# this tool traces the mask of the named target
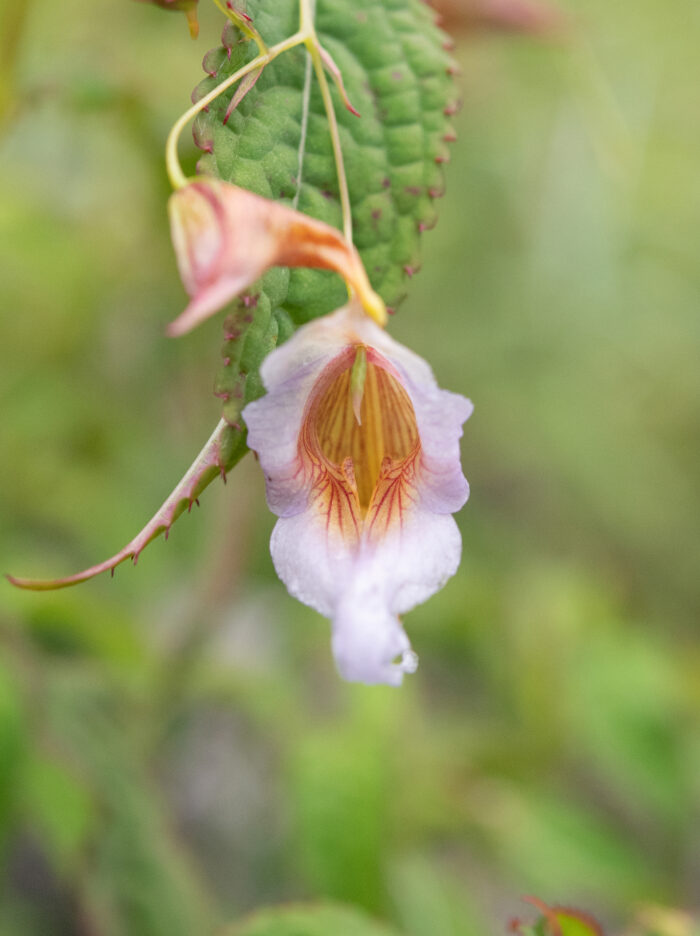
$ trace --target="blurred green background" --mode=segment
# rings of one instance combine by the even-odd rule
[[[569,35],[551,38],[458,34],[464,103],[438,227],[425,237],[424,268],[390,327],[431,362],[442,385],[474,398],[462,451],[473,497],[459,518],[464,540],[463,567],[441,594],[405,618],[421,667],[400,691],[343,684],[333,670],[327,622],[289,598],[270,566],[268,540],[273,524],[255,461],[247,459],[138,562],[72,591],[35,595],[0,587],[0,935],[181,936],[204,933],[263,904],[329,898],[362,907],[408,936],[498,936],[521,910],[520,894],[583,906],[619,933],[649,903],[689,910],[700,907],[700,676],[699,611],[700,244],[700,8],[696,2],[568,0]],[[192,44],[182,18],[121,0],[34,5],[15,45],[9,27],[24,5],[3,0],[1,85],[0,268],[0,569],[21,575],[65,575],[111,554],[137,531],[179,479],[219,418],[212,385],[219,358],[220,320],[177,342],[162,333],[185,301],[168,238],[162,149],[167,131],[201,77],[200,56],[219,41],[220,15],[203,6],[201,40]]]

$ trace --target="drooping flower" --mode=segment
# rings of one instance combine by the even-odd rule
[[[439,388],[427,363],[386,334],[354,303],[304,326],[265,359],[260,372],[268,394],[244,408],[243,417],[248,427],[248,445],[256,452],[265,475],[269,507],[279,517],[271,537],[271,552],[276,571],[292,595],[331,619],[333,651],[340,674],[348,680],[399,685],[405,673],[415,671],[417,660],[398,617],[431,596],[456,572],[461,554],[461,537],[452,515],[467,501],[469,489],[460,466],[459,439],[473,404],[463,397]]]
[[[382,325],[386,320],[386,310],[383,302],[372,289],[357,251],[337,229],[307,215],[228,183],[212,178],[204,178],[189,183],[171,196],[169,204],[172,237],[182,281],[192,300],[186,309],[167,329],[171,336],[184,334],[217,311],[251,285],[271,266],[306,267],[333,270],[339,273],[356,293],[366,312]]]

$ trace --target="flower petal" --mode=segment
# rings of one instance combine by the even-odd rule
[[[417,509],[411,513],[402,527],[376,544],[355,550],[327,536],[321,524],[308,511],[278,520],[271,537],[271,553],[277,574],[293,596],[332,620],[332,647],[340,675],[351,681],[400,685],[404,673],[415,670],[416,660],[398,617],[437,592],[457,570],[461,554],[461,537],[452,516]]]
[[[424,359],[394,339],[365,316],[352,315],[352,306],[341,310],[346,320],[350,316],[356,339],[376,349],[393,365],[413,405],[421,441],[421,466],[424,476],[421,492],[422,501],[435,512],[452,513],[460,509],[469,498],[469,486],[461,470],[459,445],[463,424],[473,412],[473,403],[463,396],[444,390],[439,387],[430,367]]]
[[[437,592],[458,569],[461,553],[461,537],[453,517],[417,510],[402,528],[369,551],[360,554],[347,587],[342,590],[332,618],[332,645],[337,667],[342,677],[353,681],[401,685],[404,673],[416,671],[417,660],[398,617]]]
[[[248,444],[257,454],[266,479],[268,502],[271,510],[279,516],[287,516],[305,508],[308,494],[304,486],[305,482],[299,471],[298,444],[302,421],[307,401],[316,382],[325,368],[346,346],[352,335],[351,330],[337,329],[334,315],[324,317],[301,327],[290,340],[278,348],[264,360],[260,373],[267,395],[247,405],[242,414],[248,429]]]
[[[465,503],[469,491],[459,463],[460,428],[473,409],[467,399],[440,389],[426,362],[393,340],[352,305],[305,326],[266,359],[260,372],[268,395],[246,407],[242,415],[248,426],[248,444],[256,451],[265,474],[269,506],[280,517],[271,536],[271,554],[278,574],[293,596],[332,619],[334,653],[340,674],[350,680],[397,685],[417,664],[398,617],[429,597],[453,575],[459,564],[462,543],[452,513]],[[360,350],[364,403],[351,375]]]
[[[187,184],[170,196],[169,207],[172,238],[183,283],[193,301],[183,314],[168,327],[170,335],[184,334],[250,286],[271,266],[306,267],[332,270],[340,274],[356,293],[365,311],[383,325],[387,319],[383,301],[372,289],[357,251],[335,228],[292,209],[221,180],[204,178]]]

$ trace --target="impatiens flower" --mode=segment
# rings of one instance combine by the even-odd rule
[[[171,231],[181,277],[192,300],[186,309],[169,327],[168,332],[173,336],[183,334],[213,314],[251,285],[271,266],[310,267],[337,271],[356,293],[366,312],[382,324],[387,320],[383,302],[372,289],[358,254],[337,229],[297,211],[233,185],[213,178],[203,178],[186,185],[171,196],[169,204]]]
[[[248,428],[248,445],[256,452],[265,475],[269,507],[279,517],[270,540],[275,569],[292,595],[331,619],[333,650],[340,675],[349,680],[399,685],[405,672],[413,672],[418,662],[398,617],[431,596],[457,571],[462,541],[452,514],[467,501],[469,489],[460,466],[459,439],[473,404],[463,397],[440,389],[426,361],[392,339],[363,313],[357,302],[304,326],[265,359],[260,372],[268,394],[244,408],[243,416]]]

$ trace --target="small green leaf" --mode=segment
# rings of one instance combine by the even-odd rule
[[[398,936],[397,933],[356,910],[335,905],[321,905],[317,906],[297,906],[276,910],[265,910],[255,914],[252,918],[226,931],[225,936]]]
[[[562,936],[604,936],[603,932],[599,925],[592,917],[579,911],[566,908],[554,908],[553,911],[561,930]]]
[[[515,923],[515,931],[524,936],[578,936],[605,936],[602,929],[595,919],[587,913],[567,907],[557,906],[550,907],[543,901],[535,897],[524,898],[539,910],[543,916],[535,923],[534,928],[530,928],[518,922]]]

